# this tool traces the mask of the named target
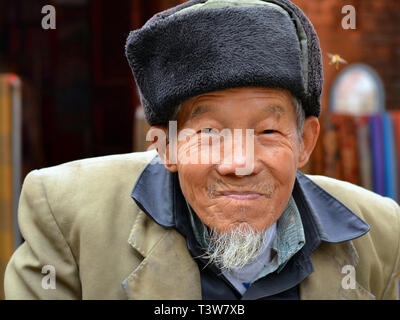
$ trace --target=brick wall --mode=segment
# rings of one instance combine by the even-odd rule
[[[363,62],[373,67],[381,77],[384,83],[386,91],[386,109],[400,109],[400,0],[291,0],[305,12],[312,22],[319,36],[323,54],[325,82],[322,100],[324,109],[328,106],[330,88],[338,72],[333,66],[329,66],[327,53],[338,53],[350,63]],[[356,10],[356,30],[344,30],[340,24],[344,15],[341,11],[344,5],[353,5]]]

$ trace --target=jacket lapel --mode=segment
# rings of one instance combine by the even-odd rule
[[[176,230],[164,228],[160,226],[153,221],[144,213],[140,211],[132,229],[128,242],[131,246],[143,256],[143,260],[122,283],[129,299],[140,300],[156,300],[160,299],[171,300],[184,300],[201,299],[201,291],[200,276],[197,264],[193,259],[188,251],[184,237],[179,234]]]
[[[351,240],[345,242],[336,244],[323,242],[313,254],[311,257],[314,268],[314,272],[307,277],[300,285],[300,298],[303,300],[337,300],[341,299],[346,300],[368,300],[375,299],[375,296],[368,291],[356,281],[354,287],[346,289],[346,281],[345,277],[350,273],[342,268],[346,266],[352,266],[356,267],[359,257]],[[355,277],[358,274],[355,268]]]

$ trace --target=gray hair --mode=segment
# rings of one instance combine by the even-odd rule
[[[302,134],[304,125],[305,117],[305,112],[301,102],[297,97],[293,96],[292,97],[292,101],[293,105],[295,108],[297,125],[298,135],[300,143],[302,142]]]
[[[302,134],[305,118],[305,112],[302,106],[301,100],[292,95],[292,103],[295,109],[297,126],[298,135],[300,143],[302,142]],[[176,121],[179,113],[184,103],[180,103],[175,109],[174,113],[171,118],[170,120],[172,121]]]

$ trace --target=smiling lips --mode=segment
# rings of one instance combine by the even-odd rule
[[[224,197],[236,200],[256,200],[263,196],[264,195],[256,192],[250,191],[241,192],[237,191],[222,191],[224,192],[219,192],[219,195]]]

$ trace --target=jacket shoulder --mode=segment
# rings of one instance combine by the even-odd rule
[[[58,226],[75,253],[79,255],[81,241],[85,238],[86,243],[98,243],[100,238],[113,234],[118,229],[117,237],[123,236],[120,241],[126,242],[131,228],[140,210],[131,197],[131,193],[136,181],[145,167],[157,153],[152,151],[150,152],[134,153],[97,157],[74,161],[51,167],[36,170],[30,173],[25,180],[23,189],[30,189],[40,188],[44,198]]]
[[[44,179],[55,177],[56,178],[62,176],[63,179],[68,178],[71,174],[74,179],[84,178],[93,173],[97,175],[102,174],[110,174],[114,176],[120,174],[124,174],[124,170],[129,169],[132,175],[139,175],[144,168],[156,155],[156,151],[150,151],[146,152],[138,152],[97,157],[82,159],[69,162],[58,165],[37,170]],[[79,172],[79,176],[75,175]],[[131,179],[134,176],[130,176]]]
[[[400,275],[400,208],[396,201],[390,198],[385,197],[350,183],[323,176],[311,175],[307,175],[310,179],[342,203],[353,212],[370,225],[370,231],[363,236],[352,241],[358,253],[360,258],[358,275],[360,279],[364,279],[363,284],[378,296],[378,298],[387,299],[397,299],[397,282]]]
[[[334,197],[363,219],[367,220],[374,224],[379,224],[385,222],[397,222],[400,214],[400,207],[392,198],[385,197],[366,189],[348,182],[320,175],[307,175],[311,180],[325,190]]]
[[[34,175],[41,184],[50,207],[54,213],[58,215],[65,214],[75,215],[82,212],[86,213],[95,208],[100,212],[109,209],[113,212],[117,212],[108,206],[114,206],[115,209],[120,206],[125,206],[133,204],[130,194],[138,178],[143,170],[146,166],[156,154],[155,152],[142,152],[138,153],[133,153],[113,155],[78,160],[51,167],[35,170],[29,174]],[[25,180],[29,180],[28,176]]]

